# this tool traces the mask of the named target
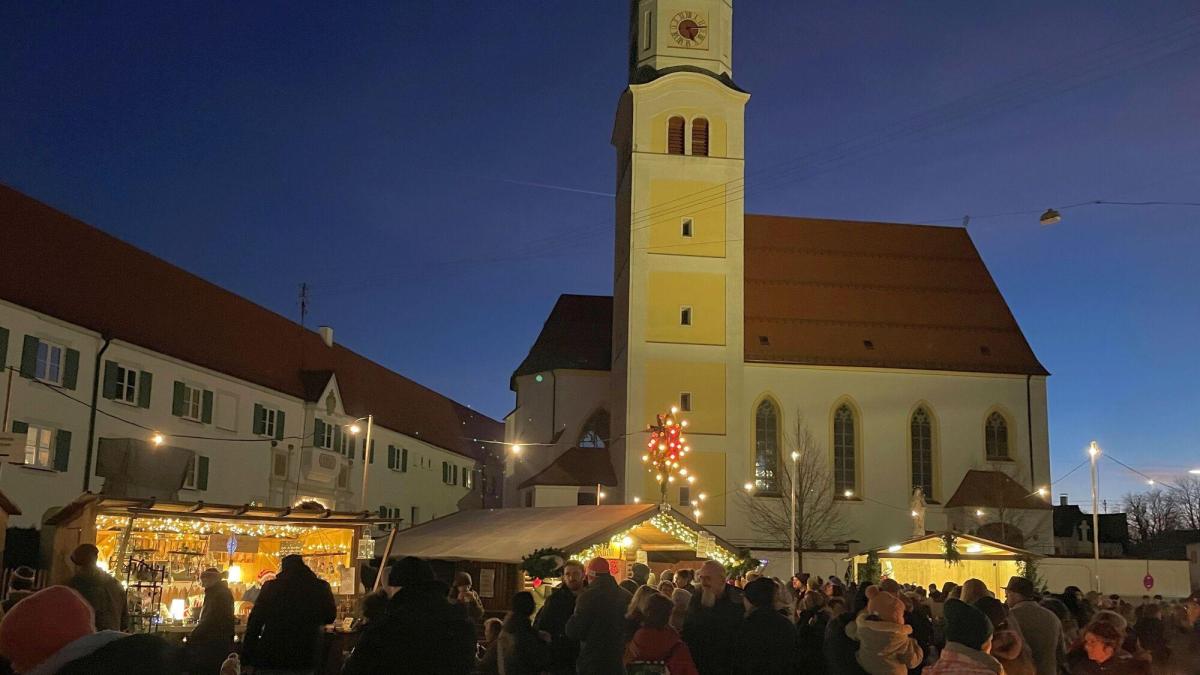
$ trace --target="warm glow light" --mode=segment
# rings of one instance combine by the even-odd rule
[[[901,550],[901,546],[899,544],[895,544],[888,547],[887,551],[892,553],[897,552]]]
[[[633,499],[633,502],[636,504],[640,504],[641,500],[640,497],[636,497],[636,495]]]
[[[693,514],[695,519],[699,519],[701,516],[701,510],[697,509],[693,511]]]
[[[1093,457],[1094,457],[1100,453],[1100,449],[1095,441],[1092,441],[1088,449],[1088,454]]]
[[[606,498],[606,494],[604,491],[600,491],[598,497],[599,495],[599,499],[603,499]]]
[[[656,481],[661,483],[663,479],[663,478],[662,474],[657,474],[656,477]]]
[[[684,420],[680,422],[680,425],[683,427],[687,427],[688,425],[688,421],[686,420]]]
[[[645,462],[649,461],[649,456],[647,455],[643,455],[642,457],[642,461]]]
[[[672,406],[670,409],[671,414],[675,414],[679,411],[678,410],[677,406]]]
[[[160,433],[154,433],[151,440],[155,446],[161,446],[165,441],[165,436]]]
[[[675,476],[673,475],[669,475],[667,479],[669,483],[673,483],[675,480]]]
[[[186,602],[184,598],[175,598],[171,600],[169,608],[170,617],[175,620],[182,621],[184,618],[186,607]]]
[[[979,544],[972,544],[967,547],[966,552],[969,553],[980,553],[983,551],[983,547]]]
[[[743,487],[748,492],[749,492],[753,491],[754,487],[753,483],[749,482],[746,482]]]
[[[984,515],[984,511],[980,510],[976,510],[975,514],[977,517],[981,517]]]
[[[795,461],[799,459],[801,453],[793,451],[791,455],[792,460]]]
[[[235,564],[230,566],[227,572],[227,580],[231,583],[238,583],[242,582],[242,568],[238,565]]]
[[[512,452],[515,454],[520,454],[522,450],[522,446],[518,444],[513,444],[511,447]]]
[[[1193,469],[1189,470],[1190,475],[1191,474],[1200,475],[1200,469]]]
[[[1044,487],[1039,487],[1037,490],[1038,495],[1043,497],[1047,495],[1048,491],[1048,489]]]
[[[96,566],[102,571],[108,574],[109,568],[108,561],[105,559],[97,559]]]
[[[845,490],[844,494],[843,492],[845,498],[849,498],[853,496],[853,494],[854,494],[852,490]]]
[[[694,476],[688,476],[686,481],[690,484],[694,484],[696,477]]]
[[[358,424],[352,424],[347,428],[350,434],[356,435],[360,433],[361,429]]]
[[[680,474],[684,476],[686,476],[688,475],[688,471],[685,467],[680,470]]]
[[[698,496],[701,501],[705,501],[707,497],[706,493],[702,492],[701,492]]]
[[[698,507],[699,503],[698,500],[691,500],[691,505],[695,507]]]
[[[629,536],[624,536],[621,541],[622,547],[626,548],[630,548],[633,544],[633,539]]]
[[[916,517],[919,515],[917,511],[916,512],[915,510],[911,512],[911,516],[915,518]]]
[[[1155,481],[1153,479],[1149,479],[1147,482],[1147,484],[1152,486],[1155,485]]]

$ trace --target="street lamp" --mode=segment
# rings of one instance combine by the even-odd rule
[[[1048,209],[1040,216],[1039,221],[1042,226],[1047,226],[1055,224],[1061,221],[1061,215],[1056,209],[1051,208]]]
[[[1099,529],[1098,484],[1097,459],[1101,452],[1096,441],[1092,441],[1087,449],[1090,459],[1093,521],[1092,526],[1093,548],[1094,577],[1095,591],[1100,592],[1100,576]]]
[[[797,478],[798,460],[800,456],[800,452],[794,451],[790,455],[793,462],[791,481],[790,479],[791,517],[790,539],[791,545],[790,552],[792,576],[796,576],[797,570],[796,534],[797,520]]]
[[[363,470],[360,503],[360,510],[367,511],[367,499],[368,481],[373,425],[373,414],[369,414],[368,416],[356,419],[347,426],[347,430],[350,434],[355,435],[359,434],[362,430],[358,423],[364,421],[366,422],[366,431],[364,441],[363,464]]]
[[[1195,475],[1200,475],[1200,468],[1196,469],[1193,469],[1189,470],[1189,473]]]

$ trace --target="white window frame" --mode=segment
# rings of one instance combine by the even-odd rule
[[[184,383],[183,407],[183,411],[180,417],[187,420],[198,422],[202,422],[203,410],[203,394],[205,390],[203,388]]]
[[[333,431],[333,425],[326,421],[324,422],[323,433],[319,447],[323,449],[337,451],[333,447],[334,432]]]
[[[28,424],[25,443],[24,465],[44,469],[53,470],[57,431],[54,429],[33,424]],[[41,458],[44,453],[44,462]],[[44,447],[42,441],[46,442]]]
[[[274,408],[270,408],[263,404],[259,404],[260,408],[263,412],[264,418],[263,432],[259,435],[270,438],[274,438],[278,414],[278,410]]]
[[[36,379],[50,384],[62,386],[65,369],[65,357],[67,350],[64,345],[39,338],[38,342],[34,373]],[[45,354],[42,353],[45,347]]]
[[[116,366],[116,394],[112,400],[136,407],[138,403],[141,380],[139,369],[130,367],[118,362]],[[133,384],[127,381],[132,378]]]
[[[692,306],[688,305],[680,305],[679,320],[681,326],[689,327],[693,325],[694,321],[694,314]]]

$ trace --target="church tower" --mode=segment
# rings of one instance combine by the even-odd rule
[[[675,405],[689,424],[689,467],[699,480],[694,484],[670,485],[669,503],[689,515],[692,501],[705,491],[699,522],[722,529],[732,515],[726,498],[750,474],[750,431],[739,412],[743,360],[743,241],[744,108],[750,96],[732,81],[732,0],[631,0],[630,84],[619,101],[612,141],[617,151],[612,387],[614,441],[610,446],[625,502],[658,500],[657,483],[641,462],[648,423]]]

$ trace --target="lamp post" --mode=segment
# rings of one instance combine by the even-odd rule
[[[359,418],[355,420],[349,426],[349,432],[356,435],[359,431],[358,423],[365,420],[367,424],[364,441],[363,464],[363,470],[360,501],[360,510],[367,511],[367,496],[369,467],[371,456],[371,450],[370,445],[372,440],[373,422],[373,414],[370,414],[364,418]]]
[[[1100,572],[1099,535],[1098,488],[1097,459],[1101,451],[1096,442],[1092,441],[1089,446],[1088,453],[1090,457],[1093,522],[1092,528],[1094,575],[1095,590],[1100,593]]]
[[[796,538],[797,516],[797,478],[798,460],[800,456],[799,452],[793,451],[791,457],[793,463],[791,480],[790,481],[791,515],[790,540],[791,542],[790,554],[791,562],[791,572],[794,577],[797,572]]]

